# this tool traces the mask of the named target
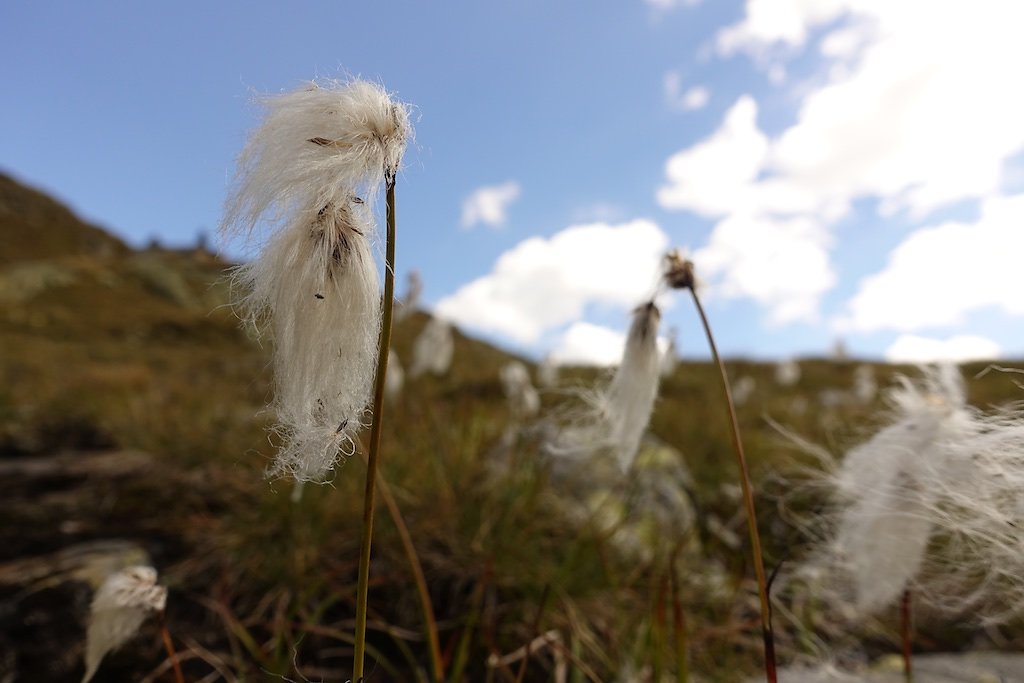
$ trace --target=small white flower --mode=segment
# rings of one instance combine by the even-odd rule
[[[137,633],[140,626],[150,613],[163,611],[166,603],[167,588],[156,584],[157,570],[147,566],[132,566],[109,576],[97,591],[92,602],[88,627],[85,659],[86,671],[81,683],[87,683],[95,674],[104,656],[119,647]]]

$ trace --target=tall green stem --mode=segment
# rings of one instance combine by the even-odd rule
[[[771,610],[760,539],[757,524],[752,488],[727,374],[717,349],[709,323],[695,288],[691,286],[689,289],[704,328],[714,360],[718,367],[725,396],[732,429],[732,438],[740,472],[740,480],[745,507],[761,606],[761,617],[765,656],[765,669],[767,681],[777,683],[777,668],[774,647],[774,637],[771,624]]]
[[[386,188],[387,228],[384,299],[376,375],[370,442],[367,463],[362,534],[360,548],[354,645],[353,682],[359,683],[363,680],[369,574],[375,498],[375,488],[381,439],[386,374],[391,338],[394,299],[395,227],[395,175],[389,175]]]

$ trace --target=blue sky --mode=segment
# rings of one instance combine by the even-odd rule
[[[6,85],[0,116],[0,169],[58,196],[82,215],[140,246],[152,238],[182,246],[217,228],[236,156],[260,115],[253,96],[290,90],[308,79],[357,76],[378,81],[415,107],[416,137],[399,184],[399,278],[418,268],[426,285],[423,302],[471,333],[537,358],[548,352],[565,359],[613,360],[632,306],[649,293],[658,254],[671,245],[692,253],[724,352],[763,358],[827,354],[837,338],[856,356],[899,359],[1024,355],[1024,276],[1018,262],[1024,250],[1024,100],[1016,70],[1024,60],[1024,44],[1014,32],[1024,18],[1018,3],[847,0],[649,1],[554,3],[537,1],[510,3],[392,3],[381,5],[324,2],[14,3],[0,12],[0,72]],[[665,330],[675,326],[683,355],[705,355],[699,328],[686,299],[665,300]]]

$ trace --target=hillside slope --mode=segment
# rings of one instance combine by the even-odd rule
[[[186,680],[199,680],[220,670],[225,678],[346,681],[364,471],[358,456],[341,465],[329,486],[308,488],[296,502],[291,483],[262,477],[277,438],[271,433],[269,348],[243,330],[229,304],[228,264],[205,251],[133,250],[51,199],[8,178],[0,181],[0,276],[0,681],[79,681],[86,613],[96,583],[111,567],[150,561],[171,587],[166,622],[185,660]],[[445,376],[413,379],[386,412],[382,470],[426,575],[448,670],[465,667],[453,680],[478,681],[496,672],[485,663],[532,640],[540,624],[557,632],[592,680],[612,680],[626,664],[668,666],[674,656],[665,627],[666,576],[677,573],[690,632],[693,671],[709,681],[735,681],[758,666],[759,636],[727,426],[716,370],[706,363],[683,362],[664,381],[650,429],[649,459],[687,474],[658,488],[696,512],[644,531],[653,548],[631,538],[626,552],[598,522],[563,512],[577,503],[572,489],[555,489],[538,447],[555,417],[600,371],[563,370],[561,387],[542,393],[543,408],[537,422],[519,423],[511,417],[497,376],[511,355],[456,332],[454,366]],[[860,363],[805,360],[799,383],[781,387],[771,364],[731,361],[733,379],[749,387],[739,414],[761,502],[768,566],[798,557],[804,541],[781,512],[791,502],[790,471],[806,471],[809,460],[766,419],[837,452],[857,441],[884,417],[877,394],[859,400],[852,391]],[[371,607],[375,681],[426,680],[422,619],[397,525],[382,508],[375,540]],[[172,680],[156,671],[164,658],[155,624],[150,621],[136,640],[105,662],[96,681]],[[802,662],[817,653],[807,645],[838,634],[826,615],[812,614],[813,626],[780,626],[780,652]],[[971,400],[981,407],[1017,399],[1019,390],[1010,377],[993,373],[969,384]],[[922,648],[950,648],[985,635],[969,627],[922,621]],[[393,348],[406,365],[429,316],[417,311],[396,326]],[[868,655],[890,651],[891,623],[857,625]],[[533,659],[525,681],[549,681],[558,658],[547,650]],[[867,366],[880,387],[905,367]],[[1018,632],[1005,632],[1004,648],[1024,642]],[[810,509],[819,502],[811,495],[797,502]],[[498,670],[515,681],[514,665]]]

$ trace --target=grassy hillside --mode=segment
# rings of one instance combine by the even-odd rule
[[[102,569],[148,557],[171,589],[166,618],[189,680],[347,680],[364,467],[357,456],[341,467],[331,485],[307,487],[300,501],[292,502],[292,483],[262,478],[274,448],[268,435],[269,351],[242,330],[229,305],[224,263],[205,252],[130,249],[43,195],[0,176],[0,475],[0,680],[78,681],[88,602]],[[580,512],[596,489],[557,479],[538,453],[551,419],[572,401],[571,391],[545,391],[540,419],[524,424],[512,420],[497,376],[509,355],[457,333],[454,365],[446,376],[414,379],[386,414],[382,474],[401,512],[428,581],[449,680],[516,680],[519,662],[487,666],[548,630],[561,641],[532,657],[525,681],[549,681],[559,659],[567,664],[572,680],[614,680],[629,667],[654,675],[676,670],[673,607],[686,616],[692,670],[704,680],[731,681],[759,666],[758,618],[725,415],[714,369],[703,363],[682,363],[665,379],[632,495],[611,499],[623,517],[611,525]],[[769,568],[799,559],[802,540],[782,511],[814,508],[813,495],[795,500],[787,488],[810,461],[772,426],[771,420],[836,453],[863,438],[880,419],[878,398],[863,403],[849,397],[859,363],[807,360],[798,384],[780,387],[771,365],[734,361],[730,373],[755,387],[739,409],[759,498]],[[372,681],[427,680],[423,620],[395,522],[381,507],[375,541],[371,609]],[[783,661],[818,658],[824,643],[854,637],[868,654],[893,651],[893,619],[841,629],[807,607],[802,622],[784,611],[776,618]],[[154,622],[137,639],[105,661],[97,680],[170,680]],[[988,636],[971,628],[922,619],[921,649],[951,648]],[[1007,375],[993,373],[969,384],[972,402],[985,406],[1019,399],[1020,390]],[[405,362],[428,317],[418,312],[397,325],[394,348]],[[566,386],[593,381],[595,370],[563,371]],[[644,504],[646,491],[661,483],[672,504]],[[874,376],[883,387],[900,368],[878,366]],[[1020,630],[1001,633],[1004,648],[1022,644]],[[678,577],[678,598],[673,601],[670,575]],[[973,378],[982,365],[963,369]]]

